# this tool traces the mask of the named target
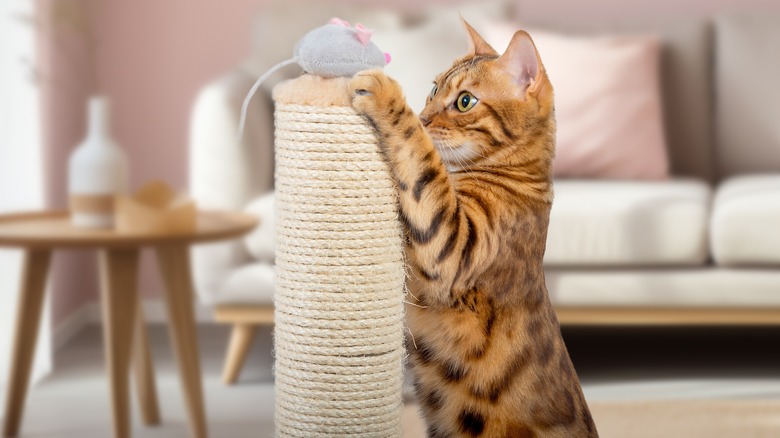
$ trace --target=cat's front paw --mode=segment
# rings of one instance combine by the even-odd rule
[[[349,85],[349,91],[352,101],[353,108],[359,113],[367,116],[377,122],[392,109],[398,105],[404,103],[403,95],[400,87],[398,83],[384,74],[381,70],[370,70],[357,73],[352,79]]]

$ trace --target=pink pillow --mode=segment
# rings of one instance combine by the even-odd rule
[[[670,175],[663,128],[660,89],[660,41],[654,37],[601,36],[595,37],[566,36],[542,31],[530,31],[554,88],[557,125],[557,152],[554,164],[554,177],[647,180],[666,179]],[[498,52],[503,52],[518,26],[506,24],[494,24],[485,34],[485,38]]]

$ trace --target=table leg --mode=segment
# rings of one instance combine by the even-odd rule
[[[131,414],[129,400],[129,375],[133,341],[133,333],[137,319],[137,279],[139,252],[137,249],[113,249],[111,250],[102,250],[100,254],[100,263],[102,287],[102,304],[104,323],[105,358],[108,370],[111,391],[114,438],[129,438],[131,433]]]
[[[51,252],[47,250],[27,250],[25,254],[20,292],[18,299],[13,349],[6,397],[5,422],[3,432],[3,437],[17,437],[19,430],[29,383],[30,373],[37,341],[41,313],[44,301],[47,274],[51,256]]]
[[[222,379],[224,384],[229,385],[235,383],[241,370],[255,335],[255,324],[236,323],[233,326],[223,371]]]
[[[193,305],[193,291],[188,247],[183,245],[166,245],[157,248],[157,255],[162,275],[166,284],[165,289],[170,330],[177,359],[184,396],[189,416],[190,428],[193,436],[197,438],[205,438],[207,434],[204,405],[202,390],[200,360]]]
[[[137,307],[135,326],[134,345],[133,359],[136,389],[143,420],[146,425],[159,425],[161,422],[153,363],[145,320],[143,313],[143,307],[139,304]]]

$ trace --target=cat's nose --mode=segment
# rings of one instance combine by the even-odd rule
[[[431,120],[427,117],[421,116],[419,118],[423,126],[428,126],[431,122]]]

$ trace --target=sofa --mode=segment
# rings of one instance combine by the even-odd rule
[[[253,325],[272,322],[273,208],[273,105],[269,93],[275,82],[301,73],[296,67],[288,67],[263,86],[251,105],[246,139],[242,144],[235,139],[240,103],[255,78],[272,65],[290,56],[288,50],[302,34],[335,15],[376,28],[375,42],[394,56],[386,72],[400,81],[414,109],[419,110],[433,78],[467,47],[458,22],[458,9],[479,31],[499,19],[524,27],[579,35],[652,33],[660,38],[660,100],[669,177],[651,180],[556,178],[555,197],[551,213],[545,262],[548,289],[562,324],[780,324],[780,112],[780,60],[775,53],[780,44],[780,17],[732,15],[705,19],[678,19],[663,23],[523,23],[516,20],[512,4],[500,2],[441,7],[409,13],[337,5],[312,6],[304,17],[294,5],[271,6],[258,18],[256,41],[274,41],[257,49],[251,60],[206,87],[196,101],[192,118],[190,173],[192,194],[202,207],[244,209],[263,217],[260,227],[241,242],[201,246],[193,251],[196,289],[205,303],[216,306],[218,320],[235,324],[226,382],[235,380]]]

